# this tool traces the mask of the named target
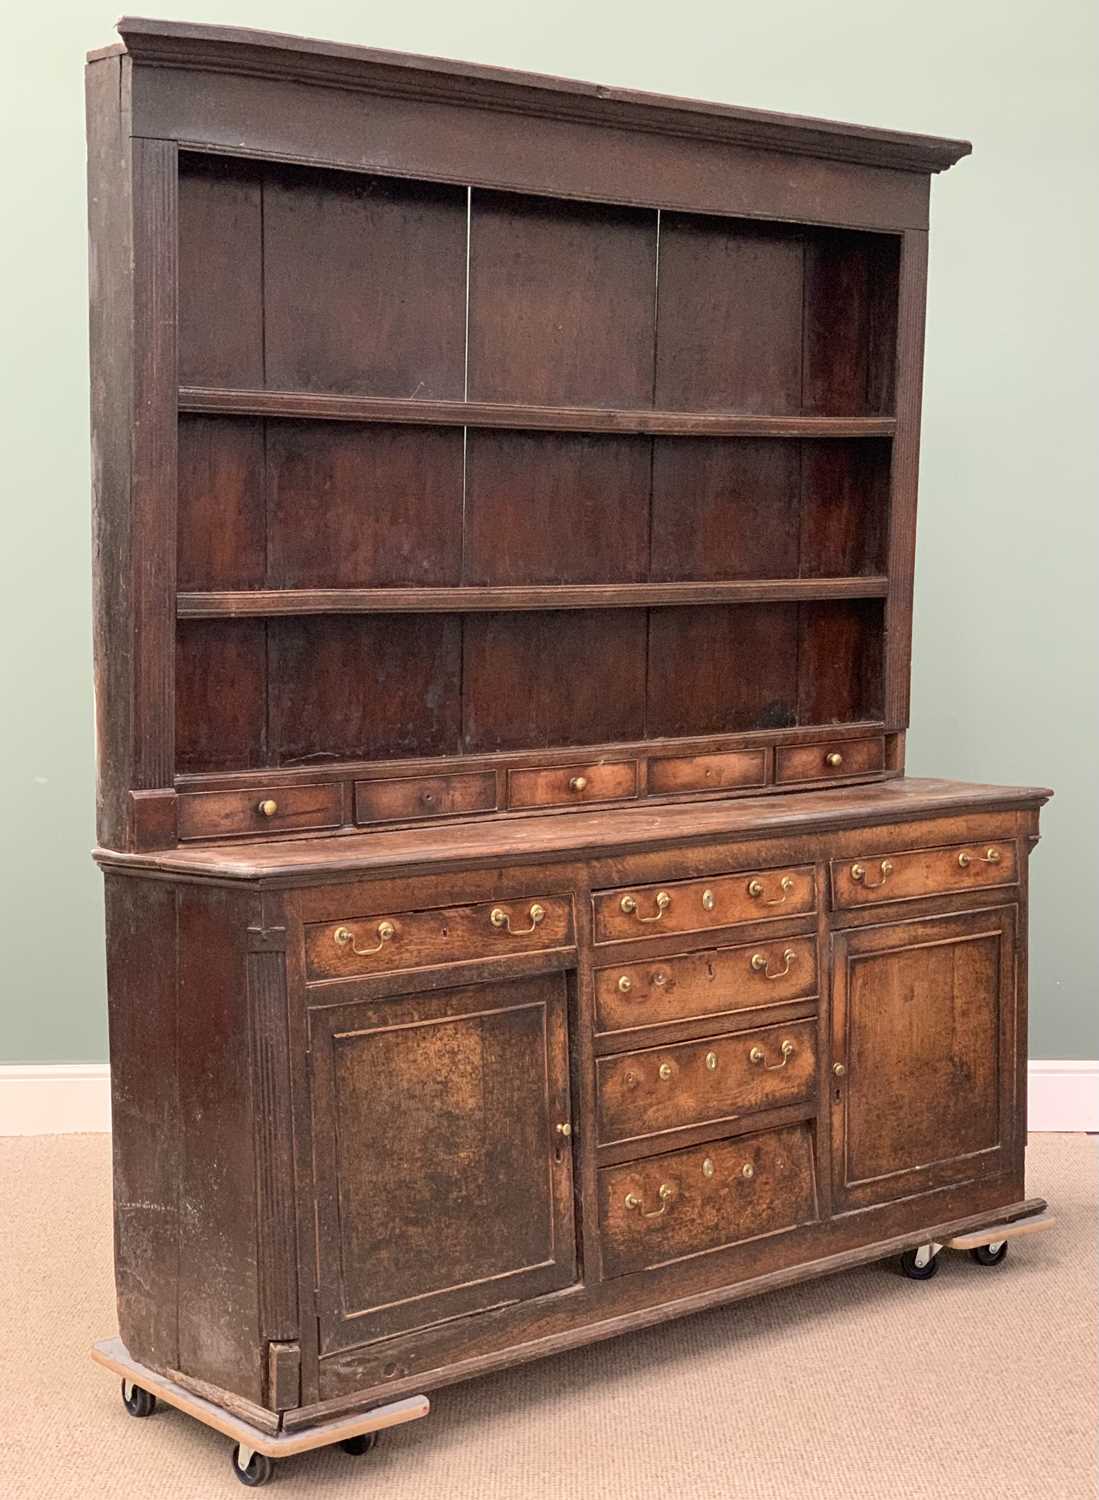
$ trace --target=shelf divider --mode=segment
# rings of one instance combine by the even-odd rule
[[[672,436],[712,436],[834,438],[891,437],[896,430],[896,419],[883,416],[813,416],[753,415],[727,412],[642,410],[506,405],[465,401],[411,400],[317,393],[181,387],[178,396],[179,411],[189,413],[260,416],[327,420],[600,433],[635,433]]]
[[[589,585],[311,589],[181,592],[177,596],[177,616],[182,619],[317,615],[357,613],[519,611],[659,607],[720,603],[744,603],[839,599],[882,598],[888,594],[888,579],[883,575],[856,577]]]

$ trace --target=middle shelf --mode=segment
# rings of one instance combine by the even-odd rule
[[[182,619],[262,617],[366,613],[479,612],[680,606],[695,604],[881,598],[888,595],[888,578],[884,575],[827,578],[625,583],[590,585],[433,587],[183,591],[177,595],[177,616]]]

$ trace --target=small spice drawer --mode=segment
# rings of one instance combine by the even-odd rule
[[[305,926],[306,974],[310,981],[334,979],[571,946],[574,940],[571,901],[563,897],[528,897],[497,902],[354,918]]]
[[[177,803],[177,829],[180,840],[201,839],[332,828],[342,824],[342,787],[335,783],[323,784],[181,794]]]
[[[703,879],[593,893],[595,942],[600,943],[711,929],[774,917],[794,917],[814,910],[815,898],[812,866],[719,875]]]
[[[589,802],[630,799],[637,795],[637,763],[633,761],[510,770],[508,774],[508,802],[511,809],[582,804]]]
[[[440,776],[363,780],[355,783],[355,818],[359,824],[436,818],[496,810],[497,802],[496,777],[494,772]]]
[[[766,785],[766,757],[762,749],[683,757],[663,757],[651,759],[648,764],[648,793],[653,796],[762,786]]]
[[[594,972],[596,1033],[604,1034],[729,1013],[812,996],[817,992],[816,938],[806,936],[678,955],[638,964],[600,968]]]
[[[597,1065],[597,1112],[599,1143],[605,1145],[695,1125],[730,1121],[748,1112],[809,1100],[815,1095],[817,1062],[816,1025],[811,1021],[799,1021],[747,1032],[599,1058]]]
[[[813,1222],[818,1216],[810,1127],[797,1125],[653,1157],[638,1163],[605,1168],[599,1172],[600,1220],[604,1277],[611,1278]]]
[[[775,779],[778,784],[823,780],[832,777],[843,777],[884,770],[884,739],[880,738],[827,742],[781,748],[776,751]]]
[[[837,908],[852,908],[870,904],[1012,884],[1017,880],[1017,852],[1014,839],[917,850],[869,854],[850,860],[832,860],[831,877],[833,905]]]

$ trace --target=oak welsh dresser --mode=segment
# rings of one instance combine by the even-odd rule
[[[922,1276],[950,1236],[1023,1221],[1045,1208],[1024,1191],[1027,867],[1047,792],[905,777],[929,182],[969,145],[262,33],[130,19],[88,65],[99,861],[106,879],[118,1316],[130,1409],[158,1385],[229,1433],[249,1424],[236,1472],[254,1485],[278,1444],[366,1432],[371,1417],[451,1382],[872,1259],[900,1255]]]

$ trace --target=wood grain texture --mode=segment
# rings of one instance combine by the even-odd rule
[[[653,757],[648,764],[647,784],[649,793],[711,791],[760,787],[766,782],[767,760],[764,750],[746,750],[706,755]]]
[[[178,429],[177,590],[260,590],[267,581],[267,503],[265,434],[259,420],[183,417]]]
[[[1011,840],[994,839],[990,842],[917,850],[875,852],[849,861],[833,861],[831,870],[832,900],[836,907],[853,907],[916,898],[924,895],[1014,885],[1018,878],[1019,864],[1016,844]],[[861,868],[863,874],[856,874],[856,866]]]
[[[362,823],[399,821],[489,811],[496,809],[498,798],[496,773],[492,771],[454,775],[364,780],[355,782],[355,821]]]
[[[633,583],[647,578],[649,555],[650,442],[643,438],[472,431],[468,439],[466,468],[464,584],[484,586]]]
[[[605,1274],[613,1277],[666,1263],[812,1221],[818,1213],[809,1132],[803,1125],[676,1153],[637,1164],[605,1169],[599,1176],[600,1228],[605,1242]],[[705,1175],[704,1162],[712,1162],[713,1176]],[[640,1207],[627,1206],[627,1197],[638,1200]],[[669,1191],[665,1200],[659,1195],[662,1185]],[[752,1177],[742,1174],[750,1166]]]
[[[1014,1056],[1014,906],[955,917],[876,927],[836,937],[833,1053],[847,1068],[846,1076],[833,1082],[833,1190],[840,1205],[851,1209],[956,1182],[968,1182],[1002,1171],[1011,1145],[1012,1070],[1002,1062]]]
[[[310,924],[305,931],[306,972],[310,982],[445,964],[468,958],[509,957],[516,953],[567,947],[574,943],[572,906],[569,900],[536,894],[518,899],[504,899],[488,904],[444,907],[429,911],[393,912],[361,918],[351,913],[335,923]],[[384,921],[393,929],[388,940],[379,929]],[[505,923],[492,920],[497,909],[505,914]],[[350,940],[340,938],[346,930],[352,934]],[[541,907],[542,917],[537,917],[534,907]]]
[[[651,612],[649,638],[647,732],[654,736],[675,736],[781,727],[798,723],[796,668],[798,652],[798,606],[790,604],[702,606]]]
[[[600,1058],[597,1065],[597,1121],[600,1142],[606,1144],[673,1132],[690,1125],[728,1123],[747,1113],[806,1100],[815,1092],[817,1068],[815,1024],[800,1020],[738,1034],[651,1047]]]
[[[707,949],[692,954],[664,955],[647,962],[626,961],[595,970],[596,1026],[599,1033],[626,1032],[695,1018],[726,1016],[742,1010],[755,1010],[815,994],[817,983],[817,962],[814,941],[805,937],[769,939],[759,943]]]
[[[266,450],[268,535],[266,584],[275,590],[305,588],[431,587],[459,583],[461,570],[463,491],[463,440],[461,430],[290,422],[268,423]]]
[[[476,192],[471,199],[469,289],[468,394],[473,401],[624,407],[651,406],[653,389],[653,317],[656,277],[656,217],[655,213]]]
[[[179,623],[175,665],[176,721],[175,764],[183,773],[260,766],[267,757],[267,628],[263,620],[232,621],[202,620]]]
[[[410,399],[456,399],[463,395],[466,233],[466,193],[459,188],[342,173],[322,174],[291,167],[267,171],[263,187],[265,380],[269,387],[355,393]]]
[[[638,790],[638,767],[635,761],[620,761],[526,770],[509,770],[507,778],[509,807],[515,809],[531,807],[572,806],[595,801],[611,801],[634,798]]]
[[[605,942],[712,929],[736,923],[806,914],[815,906],[812,871],[803,867],[776,870],[748,870],[736,874],[718,875],[704,881],[666,882],[659,888],[651,886],[596,892],[593,896],[595,942]]]
[[[319,1310],[322,1354],[519,1299],[540,1295],[569,1284],[575,1275],[571,1153],[553,1126],[569,1116],[564,977],[551,975],[483,988],[473,987],[382,1004],[329,1007],[309,1017],[314,1062],[313,1131],[318,1163],[316,1187],[320,1238]],[[420,1107],[410,1115],[405,1102],[414,1092]],[[360,1163],[367,1149],[372,1167],[364,1178]],[[405,1120],[402,1131],[390,1129],[398,1116]]]
[[[797,437],[871,438],[892,435],[897,427],[894,417],[755,415],[724,412],[607,408],[480,401],[411,400],[292,391],[211,388],[189,385],[180,388],[180,410],[193,413],[298,417],[329,421],[376,422],[600,433],[645,433],[690,436]]]
[[[833,779],[882,769],[884,762],[884,741],[879,737],[863,740],[830,741],[780,748],[775,751],[775,780],[779,783],[789,784]]]
[[[177,594],[177,612],[180,619],[289,615],[456,611],[466,613],[526,610],[659,607],[718,602],[747,603],[811,599],[885,597],[889,587],[885,575],[807,580],[778,579],[700,583],[665,583],[431,588],[305,589],[189,592]]]
[[[798,415],[801,409],[803,262],[801,238],[794,232],[730,220],[666,214],[661,219],[659,300],[654,404],[659,407]]]
[[[601,743],[641,737],[644,727],[646,613],[640,609],[608,613],[578,610],[558,613],[478,614],[467,617],[464,626],[463,700],[464,748],[471,752]]]
[[[183,385],[264,385],[263,249],[262,171],[255,163],[183,152],[180,157],[179,190],[179,378]]]

